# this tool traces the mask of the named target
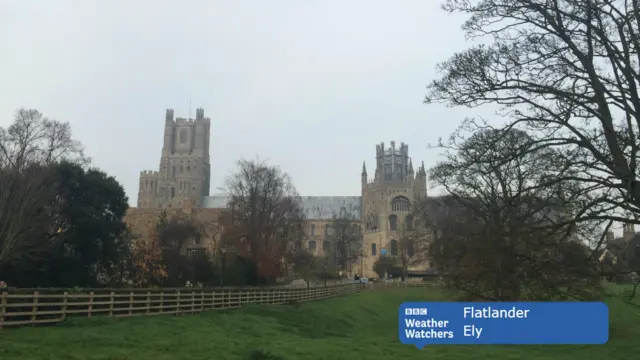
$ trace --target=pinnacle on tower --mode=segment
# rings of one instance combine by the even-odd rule
[[[367,175],[365,162],[363,161],[362,171],[362,175]]]
[[[410,158],[409,163],[409,167],[408,171],[411,175],[412,174],[414,173],[414,169],[412,164],[412,160]]]

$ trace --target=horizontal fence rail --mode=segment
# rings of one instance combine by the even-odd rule
[[[32,292],[28,293],[22,289],[18,292],[0,292],[0,328],[14,326],[58,323],[70,316],[84,316],[89,318],[96,316],[121,317],[170,314],[191,314],[208,310],[231,309],[247,304],[283,304],[324,299],[351,294],[356,292],[388,290],[403,287],[413,287],[436,286],[436,282],[419,282],[415,283],[401,282],[382,282],[384,283],[349,284],[320,287],[298,288],[250,289],[196,289],[192,288],[174,289],[138,289],[130,291],[114,291],[104,292],[94,291],[82,293],[69,292],[51,293]]]

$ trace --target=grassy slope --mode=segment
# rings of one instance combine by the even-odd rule
[[[155,359],[223,359],[283,360],[304,359],[347,359],[351,360],[402,359],[533,359],[537,360],[558,359],[632,359],[640,356],[640,311],[620,303],[611,302],[611,340],[605,346],[429,346],[421,351],[412,346],[400,344],[397,338],[397,307],[402,301],[437,300],[442,299],[435,289],[409,289],[400,291],[377,293],[362,293],[334,299],[286,306],[256,306],[228,312],[208,312],[193,316],[161,316],[124,319],[78,319],[53,327],[35,327],[0,331],[0,359]],[[261,350],[273,356],[251,357],[250,353]]]

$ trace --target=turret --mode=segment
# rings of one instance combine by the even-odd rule
[[[409,179],[413,180],[415,176],[414,169],[412,164],[412,160],[410,158],[409,162],[408,175]]]
[[[367,175],[365,162],[363,162],[361,177],[361,179],[362,185],[368,184],[367,183]]]
[[[163,144],[162,155],[167,156],[173,153],[173,143],[175,123],[174,122],[174,109],[166,109],[165,121],[164,138]]]
[[[606,238],[607,244],[611,244],[614,240],[615,238],[614,234],[612,230],[608,230],[606,234]]]
[[[623,228],[623,238],[625,241],[629,241],[634,237],[635,233],[635,231],[634,224],[625,224]]]

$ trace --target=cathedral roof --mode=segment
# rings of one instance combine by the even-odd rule
[[[337,215],[344,211],[358,221],[361,217],[361,196],[302,196],[301,200],[307,219],[322,220],[329,220],[333,218],[334,214]],[[228,201],[228,197],[221,195],[204,197],[202,204],[202,208],[222,208],[226,207]]]

